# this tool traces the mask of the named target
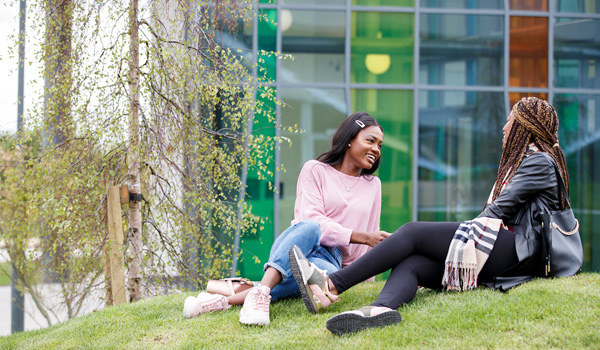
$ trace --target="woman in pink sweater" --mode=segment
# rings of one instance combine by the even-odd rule
[[[188,297],[184,305],[184,317],[193,317],[202,313],[228,309],[230,305],[243,305],[240,315],[240,323],[256,325],[269,325],[269,301],[300,296],[300,290],[291,272],[288,253],[293,245],[297,246],[309,260],[322,270],[332,273],[353,262],[390,234],[379,230],[379,220],[381,208],[381,181],[373,175],[379,166],[383,136],[383,128],[366,112],[356,112],[344,120],[334,135],[331,149],[314,160],[307,161],[303,166],[298,178],[294,217],[290,227],[275,240],[271,249],[269,260],[265,265],[265,272],[261,282],[249,290],[227,297],[216,294],[201,293],[198,297]],[[326,295],[318,295],[314,303],[315,307],[325,307],[337,299]]]

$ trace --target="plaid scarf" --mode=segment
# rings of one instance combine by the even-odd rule
[[[445,264],[445,269],[442,284],[448,290],[455,290],[459,291],[477,288],[477,277],[493,248],[500,228],[502,223],[500,219],[482,217],[469,221],[462,222],[456,231],[449,248]]]

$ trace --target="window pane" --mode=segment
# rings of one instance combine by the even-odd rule
[[[421,16],[421,27],[420,32],[421,42],[419,80],[422,84],[445,85],[503,85],[503,40],[504,25],[502,16],[426,14]]]
[[[295,89],[283,88],[279,90],[281,100],[287,104],[281,110],[281,120],[283,125],[288,126],[297,125],[303,132],[293,134],[282,132],[282,136],[288,137],[292,142],[291,148],[284,144],[281,148],[280,159],[286,171],[280,173],[280,180],[282,184],[279,214],[280,232],[288,228],[293,217],[297,179],[303,164],[308,160],[313,159],[330,148],[333,134],[347,115],[344,93],[343,89],[318,89],[314,88],[302,89]]]
[[[548,0],[510,0],[509,6],[510,10],[518,10],[539,11],[548,11]]]
[[[514,16],[510,18],[510,72],[509,86],[534,87],[548,87],[548,18],[538,17],[524,17]]]
[[[384,136],[380,167],[376,173],[382,183],[382,209],[380,226],[385,230],[392,231],[406,222],[411,221],[412,205],[412,145],[413,91],[362,89],[351,90],[352,111],[366,111],[382,125]]]
[[[507,114],[504,107],[502,92],[480,92],[432,91],[423,95],[419,102],[419,159],[418,220],[431,221],[459,221],[470,220],[480,213],[488,197],[497,175],[498,164],[502,150],[502,130]]]
[[[373,6],[391,6],[406,7],[410,7],[414,6],[414,0],[352,0],[352,5]]]
[[[572,207],[580,223],[580,231],[585,252],[595,252],[600,251],[600,240],[594,238],[599,237],[593,232],[600,224],[600,204],[598,200],[600,193],[600,162],[598,162],[598,154],[600,154],[600,108],[600,95],[572,95],[556,94],[555,99],[555,106],[560,120],[559,131],[559,142],[565,154],[570,178],[570,194]],[[587,254],[582,269],[600,271],[600,259],[594,259]]]
[[[438,8],[448,8],[471,9],[504,9],[503,0],[421,0],[421,6],[425,7]]]
[[[554,84],[558,87],[581,88],[600,88],[600,75],[595,74],[600,72],[600,20],[588,19],[559,18],[559,21],[555,22],[554,27],[554,59],[555,79]]]
[[[576,12],[585,13],[600,13],[600,0],[556,0],[556,7],[557,11],[562,12],[571,12],[578,13]]]
[[[395,13],[361,12],[352,12],[351,82],[364,83],[413,83],[413,45],[414,40],[413,27],[413,14]]]
[[[282,32],[282,52],[292,54],[296,59],[282,59],[281,64],[280,80],[286,82],[344,82],[345,12],[317,11],[292,11],[284,10],[281,14],[288,13],[288,23],[280,23]]]
[[[274,213],[274,194],[273,190],[269,188],[269,182],[273,183],[273,176],[267,176],[267,180],[259,179],[257,168],[250,166],[247,173],[246,201],[252,206],[252,213],[265,219],[266,221],[259,233],[243,232],[240,252],[241,256],[238,262],[238,268],[241,274],[255,280],[262,278],[263,271],[262,266],[268,259],[271,245],[274,240],[274,231],[272,218]],[[263,111],[269,111],[262,114],[258,113],[254,114],[253,135],[275,136],[275,103],[269,99],[261,97],[262,91],[259,90],[256,95],[257,102],[264,104],[261,106]],[[274,163],[268,165],[269,171],[274,172],[275,168]],[[269,156],[274,157],[274,149],[267,149]],[[269,90],[274,96],[275,92],[272,88],[266,87],[260,89]],[[262,263],[254,261],[256,256]]]
[[[275,23],[277,22],[276,10],[259,10],[264,19],[259,19],[258,24],[258,69],[257,71],[258,77],[265,81],[275,81],[276,77],[276,59],[275,55],[269,53],[276,51],[276,27]]]

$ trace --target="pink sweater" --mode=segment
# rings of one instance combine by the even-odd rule
[[[366,175],[359,178],[343,174],[331,166],[316,160],[309,160],[303,166],[298,178],[297,189],[297,195],[295,204],[293,225],[304,220],[311,219],[320,223],[321,229],[320,245],[339,248],[343,255],[343,267],[348,265],[370,250],[370,246],[362,244],[349,244],[352,231],[370,232],[379,231],[381,206],[381,183],[378,177]],[[346,186],[352,187],[350,191],[346,191]]]

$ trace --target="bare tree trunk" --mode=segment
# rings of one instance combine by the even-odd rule
[[[142,295],[141,284],[142,262],[142,232],[141,199],[140,160],[139,137],[139,62],[138,13],[138,0],[130,0],[130,7],[129,15],[130,27],[130,52],[129,67],[130,131],[129,147],[127,152],[128,160],[128,184],[131,195],[129,205],[129,221],[130,231],[129,236],[130,242],[130,256],[128,278],[129,301],[134,301],[139,300]]]

